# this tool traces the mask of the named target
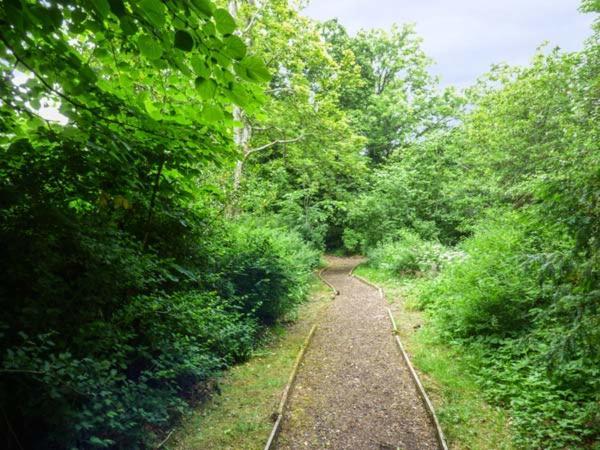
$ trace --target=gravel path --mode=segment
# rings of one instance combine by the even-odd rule
[[[324,277],[341,292],[321,317],[312,342],[299,369],[282,424],[276,448],[281,449],[403,449],[439,449],[433,427],[407,369],[404,365],[393,338],[385,303],[374,289],[349,276],[348,272],[361,260],[331,257]]]

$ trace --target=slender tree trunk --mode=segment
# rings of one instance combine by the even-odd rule
[[[238,214],[237,208],[237,204],[244,167],[244,163],[249,154],[250,146],[250,142],[252,134],[252,128],[242,109],[236,105],[233,106],[233,119],[242,125],[234,128],[234,143],[236,147],[241,154],[241,158],[236,162],[233,175],[232,191],[227,210],[227,215],[232,217]],[[234,19],[238,19],[238,12],[239,7],[238,0],[229,0],[228,5],[228,10]],[[246,42],[248,46],[252,43],[247,38]],[[254,0],[247,0],[250,4],[254,4]]]
[[[156,202],[156,198],[159,190],[161,177],[165,162],[165,155],[164,150],[161,155],[161,159],[158,166],[153,185],[152,190],[151,198],[150,202],[147,216],[146,221],[144,225],[145,233],[144,231],[143,248],[144,252],[147,249],[151,223]]]
[[[233,179],[233,194],[237,193],[241,183],[241,178],[243,173],[244,163],[250,153],[250,142],[252,135],[252,128],[240,107],[235,106],[233,112],[234,120],[242,124],[242,125],[234,129],[234,141],[236,148],[241,152],[241,158],[236,163]]]

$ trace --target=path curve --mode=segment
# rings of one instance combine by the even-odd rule
[[[340,292],[319,320],[317,330],[301,365],[285,412],[276,446],[279,450],[314,449],[393,450],[439,449],[434,428],[407,368],[401,359],[392,334],[385,302],[375,289],[350,276],[349,271],[359,263],[359,259],[329,257],[329,266],[322,276]]]

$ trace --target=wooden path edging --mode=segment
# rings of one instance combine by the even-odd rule
[[[398,335],[398,331],[391,309],[387,308],[392,325],[395,337],[395,339],[402,354],[403,358],[407,365],[414,381],[418,389],[420,395],[426,406],[427,411],[433,423],[436,430],[436,437],[440,446],[444,450],[448,450],[448,448],[443,431],[441,427],[433,406],[415,370],[412,365],[408,356]]]
[[[291,389],[296,377],[297,372],[302,361],[307,348],[311,341],[317,326],[315,323],[312,327],[299,352],[296,359],[287,384],[284,389],[277,411],[277,418],[272,429],[271,433],[265,446],[264,450],[270,450],[275,442],[279,433],[280,426]],[[318,278],[332,290],[331,299],[340,294],[338,290],[322,276],[323,273],[326,269],[326,267],[318,271],[317,274]]]
[[[387,308],[388,313],[392,326],[394,336],[403,358],[411,374],[411,376],[424,403],[428,414],[433,423],[436,433],[436,437],[441,449],[444,450],[448,450],[448,448],[443,431],[441,427],[433,406],[420,380],[398,335],[398,329],[394,318],[391,309]],[[381,287],[353,273],[356,267],[354,267],[348,274],[378,291],[382,299],[385,299],[385,295]]]
[[[278,435],[285,407],[288,400],[291,388],[295,380],[298,369],[308,346],[313,336],[316,329],[316,324],[312,326],[312,327],[299,352],[297,356],[291,373],[286,386],[284,389],[277,411],[277,417],[268,440],[265,446],[265,450],[270,450],[272,447]]]
[[[317,274],[318,278],[331,289],[333,294],[332,297],[339,295],[339,291],[329,282],[322,276],[327,267],[323,267]]]

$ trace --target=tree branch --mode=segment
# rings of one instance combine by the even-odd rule
[[[129,128],[141,131],[148,134],[159,137],[165,137],[162,134],[131,123],[125,123],[99,114],[97,110],[86,105],[72,98],[54,87],[43,77],[28,63],[22,58],[16,52],[5,37],[0,32],[0,41],[2,41],[10,51],[15,59],[15,63],[20,64],[33,74],[36,79],[50,92],[77,108],[87,111],[94,115],[95,117],[108,123],[116,124],[125,128]]]
[[[293,139],[277,140],[256,148],[248,150],[244,156],[244,159],[246,159],[252,154],[269,148],[275,145],[280,144],[296,142],[304,138],[303,134]]]
[[[245,34],[251,30],[254,25],[254,24],[260,13],[260,11],[257,11],[251,18],[248,22],[247,25],[241,32],[242,35]]]

